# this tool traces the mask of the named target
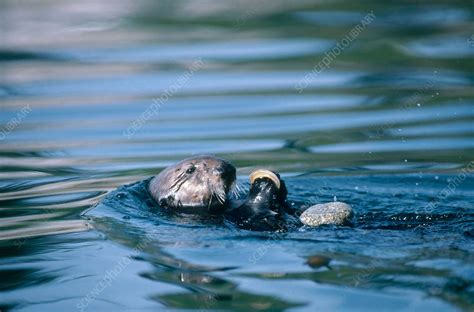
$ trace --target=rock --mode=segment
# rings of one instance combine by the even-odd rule
[[[331,202],[329,203],[319,204],[312,206],[302,213],[300,217],[301,222],[306,225],[316,227],[314,226],[327,225],[341,225],[349,221],[353,214],[353,211],[350,205],[342,202]]]
[[[306,263],[307,264],[311,267],[313,268],[328,267],[329,263],[330,263],[331,259],[327,257],[318,255],[314,255],[309,257]]]

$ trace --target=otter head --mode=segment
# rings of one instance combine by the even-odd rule
[[[159,205],[163,208],[179,212],[196,213],[208,212],[213,213],[218,213],[223,211],[227,200],[227,196],[234,184],[236,179],[236,170],[234,166],[227,161],[211,156],[204,155],[186,159],[178,163],[163,170],[159,175],[152,179],[149,186],[149,190],[152,196]]]

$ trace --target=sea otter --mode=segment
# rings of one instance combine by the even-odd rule
[[[227,161],[210,155],[203,155],[189,158],[167,168],[151,180],[148,187],[148,191],[152,197],[161,208],[172,212],[222,214],[226,218],[234,222],[242,228],[253,230],[271,230],[284,229],[284,215],[287,206],[286,202],[287,192],[285,184],[276,173],[266,170],[257,170],[250,175],[250,190],[247,199],[235,199],[231,200],[229,195],[236,184],[236,168]]]
[[[338,213],[340,203],[333,203],[314,206],[299,218],[293,217],[301,214],[296,210],[290,209],[287,203],[287,189],[285,183],[277,173],[263,169],[258,169],[250,174],[250,189],[247,197],[243,199],[230,198],[230,194],[236,186],[236,169],[229,161],[208,155],[202,155],[189,158],[167,168],[151,180],[148,186],[149,193],[159,207],[166,211],[182,213],[222,215],[227,219],[244,229],[265,231],[286,230],[288,221],[294,222],[295,218],[302,225],[317,226],[323,224],[343,224],[351,215],[352,211]],[[329,212],[326,205],[331,205]]]

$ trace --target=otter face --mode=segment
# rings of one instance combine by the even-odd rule
[[[149,190],[155,200],[162,208],[173,209],[180,212],[196,213],[205,212],[217,213],[223,211],[227,200],[227,195],[234,185],[236,178],[236,170],[234,166],[227,161],[211,156],[198,156],[186,159],[172,166],[167,168],[150,181]]]

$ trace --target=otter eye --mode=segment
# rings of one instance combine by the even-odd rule
[[[194,166],[189,168],[186,170],[187,175],[188,174],[193,174],[191,173],[195,172],[196,168]]]

